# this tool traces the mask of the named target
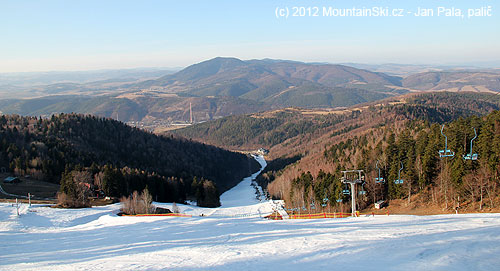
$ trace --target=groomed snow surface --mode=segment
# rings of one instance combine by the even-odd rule
[[[86,209],[57,209],[36,205],[29,208],[23,204],[17,217],[15,207],[5,203],[0,204],[0,270],[245,270],[458,270],[500,270],[500,214],[471,214],[424,216],[413,216],[399,215],[334,219],[271,221],[258,217],[273,210],[273,203],[255,200],[255,189],[250,186],[251,178],[246,180],[221,196],[223,207],[215,209],[201,208],[178,204],[179,208],[194,217],[120,217],[115,215],[120,204]],[[172,204],[157,204],[168,207]]]

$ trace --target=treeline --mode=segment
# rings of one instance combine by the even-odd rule
[[[123,168],[116,168],[111,165],[98,166],[94,163],[91,167],[85,168],[78,165],[72,169],[69,167],[62,173],[59,199],[59,203],[63,206],[68,207],[86,207],[90,206],[90,197],[103,196],[120,197],[132,194],[137,191],[142,191],[147,189],[152,196],[153,200],[161,202],[185,202],[187,199],[196,200],[199,206],[210,207],[220,207],[219,192],[214,182],[203,178],[198,179],[196,176],[191,179],[186,179],[175,177],[167,177],[154,173],[148,173],[137,169]]]
[[[241,147],[248,148],[259,146],[270,147],[283,143],[289,139],[299,136],[327,131],[336,125],[351,120],[355,121],[361,116],[366,119],[366,111],[370,114],[380,115],[387,114],[396,114],[403,118],[412,120],[419,119],[440,123],[454,120],[460,117],[485,114],[492,111],[500,109],[500,95],[485,93],[453,93],[442,92],[438,93],[428,93],[413,95],[405,98],[403,103],[396,103],[392,105],[388,101],[375,102],[366,110],[354,110],[350,113],[338,114],[303,114],[300,109],[285,109],[274,111],[247,115],[231,116],[191,126],[173,131],[174,134],[229,148],[237,148]],[[361,127],[359,124],[350,124],[330,134],[333,137]],[[375,107],[376,103],[387,104],[382,107]]]
[[[72,114],[59,114],[47,119],[34,117],[8,116],[0,116],[0,167],[19,175],[29,175],[34,178],[64,185],[66,179],[73,179],[82,172],[85,182],[92,178],[92,184],[109,196],[118,196],[127,195],[135,190],[141,190],[147,185],[154,198],[163,201],[182,201],[188,197],[195,196],[197,188],[193,189],[192,185],[206,187],[210,190],[212,186],[221,193],[236,185],[242,178],[257,170],[259,166],[257,162],[245,155],[231,152],[222,149],[180,138],[158,136],[126,125],[117,121],[97,117]],[[200,184],[192,181],[196,178],[204,181]]]
[[[341,170],[360,169],[365,170],[366,182],[362,189],[366,193],[359,197],[358,205],[362,208],[381,199],[406,199],[410,203],[413,194],[420,194],[425,202],[441,205],[445,208],[465,207],[474,209],[493,208],[499,207],[498,199],[500,192],[500,111],[495,111],[485,116],[473,116],[456,120],[445,124],[443,132],[448,138],[447,148],[455,153],[453,157],[440,157],[439,151],[445,149],[445,137],[441,135],[441,125],[417,119],[407,122],[405,126],[396,128],[389,126],[375,129],[362,135],[347,139],[324,150],[323,155],[334,170],[323,169],[315,176],[305,170],[297,177],[291,180],[289,192],[282,196],[290,206],[309,206],[313,202],[320,203],[324,197],[329,199],[328,205],[339,207],[351,199],[342,191],[349,188],[340,182],[342,175]],[[477,132],[477,138],[473,141],[472,154],[477,154],[478,160],[463,159],[467,154],[471,153],[470,142],[475,135],[473,127]],[[374,179],[379,177],[377,162],[380,169],[380,177],[384,178],[384,183],[376,183]],[[403,179],[403,183],[394,183],[399,179]]]
[[[434,110],[439,108],[454,113],[448,121],[455,119],[453,116],[462,116],[477,114],[486,114],[494,110],[500,110],[500,95],[496,94],[486,93],[464,92],[460,93],[446,92],[438,92],[434,93],[425,93],[416,95],[408,100],[408,103],[434,109]],[[425,116],[424,114],[419,116]]]
[[[350,116],[329,114],[330,115],[318,115],[313,117],[305,116],[298,110],[288,109],[267,114],[262,116],[258,114],[252,115],[232,116],[213,121],[200,124],[177,130],[172,132],[187,138],[199,139],[216,145],[230,147],[238,147],[252,145],[270,147],[276,145],[296,136],[314,132],[319,129],[329,127],[341,122]]]

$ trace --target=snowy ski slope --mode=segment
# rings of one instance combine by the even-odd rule
[[[179,204],[180,209],[194,217],[120,217],[115,215],[119,208],[119,204],[85,209],[57,209],[41,206],[21,207],[21,215],[17,217],[15,208],[5,203],[0,204],[0,270],[232,270],[449,270],[500,270],[500,214],[471,214],[424,216],[403,216],[399,215],[335,219],[273,221],[262,219],[259,215],[272,211],[273,203],[256,201],[254,188],[250,186],[251,179],[245,179],[242,183],[221,196],[222,208],[211,209]],[[165,207],[171,204],[158,204]]]

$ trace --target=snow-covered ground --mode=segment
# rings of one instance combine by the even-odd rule
[[[230,190],[222,194],[220,198],[222,207],[238,207],[250,205],[255,204],[261,201],[257,200],[255,192],[256,192],[255,188],[251,185],[252,181],[257,177],[267,164],[262,156],[254,156],[261,166],[260,170],[249,177],[243,179],[237,186]]]
[[[17,216],[15,208],[5,203],[0,204],[0,270],[233,270],[478,270],[498,270],[500,265],[500,214],[471,214],[424,216],[403,216],[399,215],[335,219],[270,221],[261,218],[256,214],[268,212],[274,205],[270,202],[261,203],[255,199],[255,190],[247,179],[247,184],[241,184],[221,196],[222,208],[209,209],[179,204],[180,209],[195,216],[190,218],[176,217],[120,217],[115,215],[119,208],[118,204],[88,209],[55,209],[42,206],[20,207],[21,216]],[[248,217],[240,216],[246,212],[254,215]]]

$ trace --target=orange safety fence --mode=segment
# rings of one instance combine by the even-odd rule
[[[344,213],[340,212],[332,213],[328,213],[323,213],[303,214],[289,214],[289,219],[312,219],[331,218],[341,218],[350,217],[352,213]],[[356,212],[356,216],[359,216],[359,212]]]
[[[128,215],[124,214],[123,216],[155,216],[161,216],[178,217],[192,217],[192,215],[176,213],[169,213],[167,214],[144,214]]]
[[[333,213],[326,212],[322,213],[300,214],[289,214],[288,217],[290,219],[312,219],[333,218],[342,218],[351,217],[351,213],[335,212]],[[136,216],[140,217],[147,216],[156,216],[179,217],[192,217],[192,215],[175,213],[169,213],[167,214],[143,214],[129,215],[123,214],[123,216]],[[272,215],[266,216],[266,218],[275,219],[283,219],[281,215]],[[355,216],[359,217],[360,215],[359,211],[357,211]]]

